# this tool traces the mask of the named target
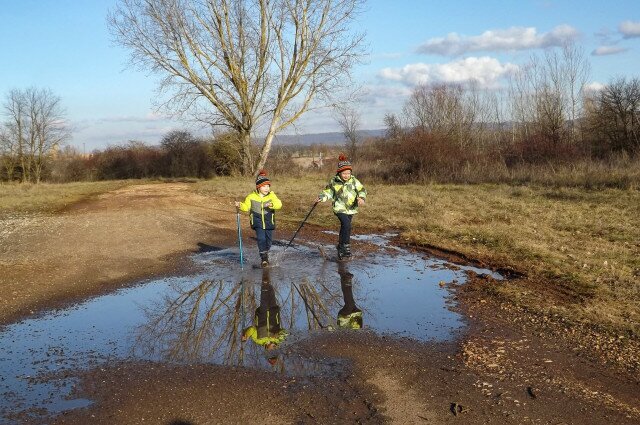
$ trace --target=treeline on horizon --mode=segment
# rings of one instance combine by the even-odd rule
[[[567,97],[545,86],[513,93],[509,121],[501,119],[497,100],[471,86],[455,85],[424,85],[416,87],[400,115],[386,115],[385,120],[386,130],[383,136],[360,139],[356,127],[344,127],[345,145],[275,146],[266,166],[271,174],[308,172],[310,160],[304,166],[293,158],[302,156],[331,158],[341,151],[349,155],[359,177],[373,181],[405,184],[430,182],[451,183],[532,183],[569,186],[640,188],[640,79],[618,78],[599,91],[582,96],[579,103],[566,103]],[[30,182],[37,171],[37,181],[62,182],[152,178],[209,178],[213,176],[239,175],[242,168],[240,147],[232,132],[209,138],[198,138],[186,131],[175,130],[165,135],[157,146],[131,141],[85,155],[70,146],[43,153],[34,148],[1,152],[0,180]],[[321,172],[330,173],[335,164],[325,160],[324,165],[311,167]],[[574,119],[568,119],[567,109],[574,107]]]

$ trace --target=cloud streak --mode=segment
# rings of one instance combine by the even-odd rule
[[[379,77],[386,80],[397,81],[409,86],[415,86],[420,84],[439,83],[459,83],[476,82],[485,88],[494,88],[498,86],[498,80],[505,76],[518,70],[518,66],[510,63],[501,64],[496,58],[486,57],[471,57],[444,64],[429,64],[421,63],[409,64],[401,68],[384,68],[379,73]]]
[[[628,20],[621,23],[618,27],[619,32],[622,34],[624,39],[635,38],[640,37],[640,22],[636,21],[632,21]]]
[[[417,52],[425,54],[436,54],[446,56],[457,56],[472,52],[485,51],[512,51],[559,46],[575,40],[579,37],[579,32],[574,28],[568,25],[560,25],[546,33],[539,33],[535,27],[513,27],[506,29],[490,30],[476,36],[463,36],[453,32],[444,37],[431,39],[418,47]]]
[[[592,56],[602,56],[618,54],[627,51],[628,49],[617,46],[601,46],[592,51]]]

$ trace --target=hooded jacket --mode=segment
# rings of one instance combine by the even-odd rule
[[[358,203],[357,198],[366,199],[367,193],[361,182],[353,175],[347,181],[343,181],[337,173],[329,182],[325,188],[320,194],[319,197],[322,202],[330,199],[333,200],[333,209],[334,213],[342,213],[352,215],[357,213]]]
[[[244,212],[250,212],[250,222],[252,228],[260,228],[268,230],[272,230],[275,229],[275,211],[281,209],[282,203],[273,191],[270,191],[267,195],[263,196],[256,190],[245,197],[244,201],[240,203],[239,209]],[[273,203],[271,207],[265,207],[264,205],[269,202]]]

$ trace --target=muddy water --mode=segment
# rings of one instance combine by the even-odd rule
[[[194,254],[193,260],[198,266],[199,274],[142,282],[136,286],[93,299],[65,310],[51,312],[0,329],[0,422],[10,422],[15,413],[39,415],[45,412],[52,413],[89,405],[92,401],[73,397],[72,390],[75,382],[65,371],[95,367],[119,360],[144,360],[181,363],[201,362],[263,368],[298,376],[330,374],[341,367],[339,360],[311,360],[296,352],[296,342],[314,333],[366,330],[423,341],[452,339],[464,325],[463,318],[449,308],[452,302],[447,283],[464,284],[467,270],[492,274],[487,270],[453,266],[439,260],[387,245],[387,235],[360,237],[380,248],[376,255],[358,255],[348,263],[334,261],[334,247],[324,247],[325,258],[315,246],[298,245],[283,252],[283,246],[274,246],[271,256],[272,266],[267,269],[257,267],[257,253],[245,250],[241,266],[238,248]]]

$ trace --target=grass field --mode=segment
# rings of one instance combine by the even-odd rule
[[[511,301],[533,310],[562,315],[568,320],[582,321],[636,334],[640,331],[640,191],[611,189],[593,191],[577,188],[557,188],[501,185],[366,185],[369,192],[367,204],[354,221],[354,232],[398,230],[406,243],[456,251],[468,257],[499,267],[508,267],[527,276],[508,283],[494,284],[491,290]],[[312,206],[314,198],[328,180],[328,176],[310,175],[304,177],[273,177],[273,189],[283,201],[285,207],[279,215],[279,222],[296,226]],[[236,178],[202,181],[196,185],[199,192],[218,197],[228,196],[240,199],[253,188],[253,179]],[[327,204],[316,209],[308,222],[337,229],[337,222]]]

